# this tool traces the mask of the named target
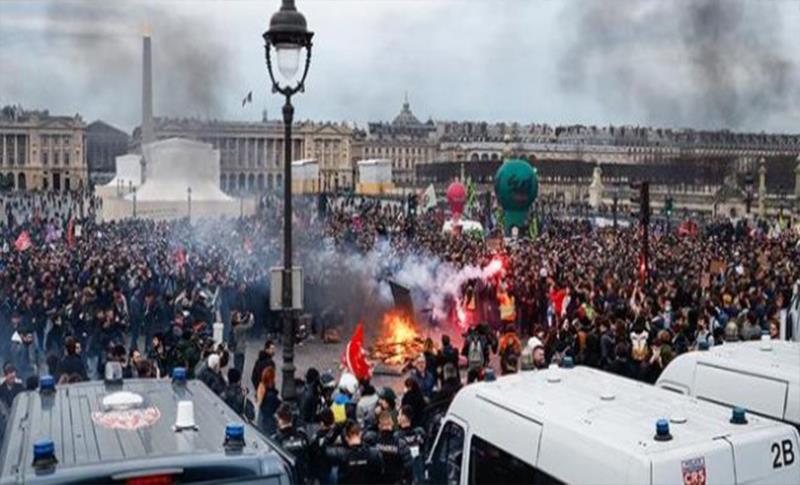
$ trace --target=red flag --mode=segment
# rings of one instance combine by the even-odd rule
[[[75,243],[74,232],[74,220],[75,219],[71,218],[70,219],[67,226],[66,236],[66,240],[67,244],[71,247],[73,247]]]
[[[174,252],[174,259],[175,263],[178,268],[179,269],[183,267],[185,265],[187,256],[184,248],[180,248]]]
[[[27,231],[22,231],[15,242],[15,247],[18,252],[23,252],[32,247],[32,241]]]
[[[371,372],[370,366],[366,360],[363,344],[364,337],[363,330],[363,322],[359,322],[341,357],[342,365],[348,369],[356,378],[362,381],[370,378]]]

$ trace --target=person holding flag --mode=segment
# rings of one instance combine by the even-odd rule
[[[33,245],[31,238],[27,230],[23,230],[18,237],[15,242],[15,249],[19,252],[24,252],[32,247]]]

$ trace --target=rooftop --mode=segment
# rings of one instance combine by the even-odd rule
[[[463,406],[468,406],[470,396],[490,402],[557,429],[565,439],[596,437],[608,446],[628,455],[642,456],[710,442],[720,436],[760,430],[779,424],[753,415],[747,415],[749,423],[745,426],[731,424],[729,409],[658,388],[654,386],[586,367],[579,367],[571,369],[551,369],[535,372],[524,372],[500,378],[496,381],[468,386],[459,394],[451,407],[451,412],[459,414],[459,400]],[[654,441],[655,425],[658,419],[669,418],[679,413],[687,419],[684,423],[670,423],[673,439],[669,441]],[[555,372],[560,376],[560,382],[550,382]],[[613,395],[613,399],[601,399],[604,394]]]
[[[32,445],[36,440],[48,438],[53,440],[58,461],[56,471],[78,468],[102,466],[105,474],[125,472],[148,466],[164,466],[181,456],[208,460],[211,456],[219,458],[225,455],[223,444],[226,424],[242,421],[240,417],[200,381],[189,381],[185,387],[175,387],[166,380],[134,379],[125,381],[122,385],[109,389],[101,382],[87,382],[57,387],[54,396],[45,396],[37,392],[24,392],[17,397],[6,431],[6,447],[2,450],[0,474],[4,479],[22,475],[32,476],[36,473],[32,465]],[[151,425],[132,430],[112,426],[100,419],[106,414],[101,401],[109,394],[120,390],[136,393],[144,398],[143,410],[152,408],[150,418],[156,417]],[[258,459],[273,450],[266,440],[251,426],[245,425],[246,446],[237,459],[246,460]],[[194,404],[194,418],[199,427],[196,431],[174,432],[172,427],[176,420],[177,406],[180,400],[191,400]]]

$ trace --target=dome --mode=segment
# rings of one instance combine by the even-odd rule
[[[402,125],[406,126],[411,125],[417,125],[421,124],[411,111],[407,96],[406,96],[401,112],[396,116],[392,123],[394,125]]]

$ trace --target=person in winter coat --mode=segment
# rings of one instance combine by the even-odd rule
[[[253,389],[257,389],[261,380],[263,372],[266,367],[271,367],[275,368],[275,363],[273,359],[275,352],[275,346],[272,340],[268,339],[265,343],[263,348],[259,353],[257,360],[254,365],[251,375],[251,382],[253,386]]]
[[[247,388],[241,384],[241,372],[234,368],[228,370],[228,385],[222,396],[226,403],[238,414],[251,423],[255,418],[255,410],[253,405],[247,396]]]
[[[281,403],[278,392],[275,386],[275,367],[266,367],[262,373],[262,377],[256,393],[257,401],[259,427],[263,432],[269,436],[275,433],[277,429],[277,423],[275,414]]]
[[[4,366],[4,379],[0,387],[0,401],[5,405],[6,409],[10,409],[14,399],[19,393],[25,390],[25,386],[22,381],[17,376],[15,366],[11,363],[6,363]]]
[[[74,337],[67,337],[64,345],[65,351],[65,355],[58,364],[58,370],[59,380],[63,377],[74,379],[77,375],[82,382],[88,380],[86,366],[79,354],[79,345]]]
[[[417,381],[410,377],[405,380],[405,392],[401,400],[401,406],[409,408],[412,412],[409,417],[411,418],[413,426],[420,426],[423,424],[424,414],[424,410],[426,405],[426,401],[424,396],[418,385]]]
[[[444,334],[441,338],[442,347],[438,352],[436,357],[437,367],[437,376],[441,386],[444,381],[444,369],[447,364],[451,364],[458,375],[459,363],[459,354],[457,349],[452,346],[449,335]],[[455,376],[460,379],[460,375]]]
[[[356,406],[356,417],[358,421],[362,423],[374,420],[375,416],[373,414],[378,402],[378,398],[377,391],[368,380],[361,384],[361,394]]]
[[[435,371],[427,369],[427,359],[423,356],[419,356],[414,362],[414,366],[411,372],[410,377],[416,381],[422,393],[426,399],[430,399],[433,394],[434,388],[436,384]]]
[[[500,356],[501,373],[504,375],[516,372],[518,360],[522,351],[522,346],[514,325],[506,325],[505,329],[499,340],[499,348],[498,352]]]
[[[235,310],[231,316],[232,330],[232,342],[231,348],[234,358],[234,366],[239,372],[243,372],[244,367],[248,333],[254,327],[254,318],[252,313],[243,315]]]
[[[316,368],[312,367],[307,370],[305,377],[305,385],[299,401],[299,420],[301,425],[309,425],[317,422],[317,416],[323,407],[324,402],[320,380],[320,373]]]
[[[220,396],[222,395],[227,387],[221,374],[220,355],[213,353],[208,357],[206,367],[201,370],[198,375],[198,379],[205,383],[214,393]]]

